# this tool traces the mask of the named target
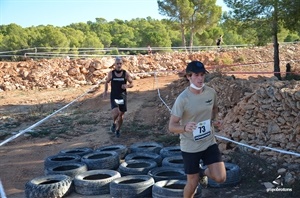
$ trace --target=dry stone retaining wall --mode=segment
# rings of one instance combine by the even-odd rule
[[[296,152],[300,153],[300,82],[293,81],[289,83],[274,80],[259,84],[261,86],[252,93],[247,93],[235,107],[228,112],[224,118],[224,127],[220,133],[225,136],[239,142],[245,143],[255,147],[264,146]],[[282,154],[281,153],[269,150],[264,150],[258,153],[262,157],[275,161],[282,161],[289,164],[294,163],[300,163],[300,158],[292,155]],[[228,143],[223,142],[220,147],[224,150],[228,147]]]

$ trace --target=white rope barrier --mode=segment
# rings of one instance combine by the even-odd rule
[[[216,135],[215,136],[215,137],[240,145],[245,147],[259,151],[260,151],[262,147],[263,148],[275,151],[281,153],[293,155],[299,157],[300,157],[300,154],[295,152],[282,150],[281,149],[277,149],[265,146],[259,146],[257,147],[259,148],[255,147],[242,143],[238,142],[222,136]],[[160,100],[164,103],[163,104],[167,107],[170,112],[171,110],[172,109],[168,107],[165,101],[161,98],[158,86],[157,88],[159,95]],[[154,75],[155,79],[156,84],[158,80],[157,81],[157,76],[156,74]]]
[[[26,48],[28,49],[24,49],[9,51],[1,51],[0,54],[4,54],[14,52],[18,52],[31,50],[35,50],[35,48]]]
[[[63,110],[71,105],[75,102],[77,101],[82,97],[88,94],[89,93],[102,82],[104,81],[102,80],[95,85],[87,91],[81,95],[79,96],[71,102],[66,105],[63,107],[57,110],[51,114],[34,124],[27,128],[14,135],[0,143],[0,146],[2,146],[7,143],[13,140],[23,134],[38,126],[39,125],[50,118],[54,115]]]
[[[287,154],[294,155],[298,157],[300,157],[300,154],[295,152],[287,151],[279,149],[269,147],[265,146],[260,146],[260,148],[263,148],[271,150],[282,153]]]
[[[167,107],[170,112],[171,110],[162,98],[161,99],[160,91],[161,90],[157,89],[158,95],[161,100],[166,107]],[[154,73],[155,79],[158,79],[157,78],[156,74],[157,74],[156,72],[155,75]],[[156,82],[158,81],[155,80],[155,81]]]
[[[259,151],[260,149],[246,144],[238,142],[222,136],[216,135],[214,136],[220,139],[227,140],[225,141],[233,142],[234,143],[248,148]]]
[[[110,57],[113,55],[97,54],[99,55],[93,54],[74,54],[68,53],[64,54],[60,53],[43,53],[39,52],[41,53],[26,53],[26,56],[33,58],[49,57],[48,58],[51,56],[52,57],[56,56],[54,57],[65,57],[69,56],[71,58],[88,57],[96,57],[94,58],[101,57]],[[119,57],[128,56],[135,56],[133,55],[118,55]]]
[[[42,57],[51,58],[48,56],[64,56],[63,54],[70,56],[74,55],[73,54],[69,52],[77,52],[81,53],[88,52],[86,53],[95,52],[108,52],[116,50],[117,51],[148,51],[148,47],[123,48],[116,47],[104,48],[81,48],[59,47],[32,47],[34,48],[23,49],[10,51],[6,51],[0,52],[0,57],[4,57],[15,56],[15,54],[10,54],[13,53],[25,51],[31,50],[30,51],[34,50],[35,53],[25,53],[26,56],[30,55],[30,57],[37,58]],[[177,47],[151,47],[152,51],[177,51],[181,50],[186,51],[195,51],[206,50],[217,49],[217,46],[181,46]],[[253,45],[251,44],[242,44],[240,45],[223,45],[222,48],[235,48],[248,47]],[[127,55],[120,55],[116,54],[114,56],[129,56]],[[51,50],[56,50],[60,52],[51,52]],[[84,56],[88,56],[84,54],[80,54],[80,57]],[[68,53],[64,53],[63,51],[68,51]],[[94,55],[96,56],[92,56],[92,57],[96,57],[100,55]],[[112,56],[113,55],[106,55],[108,56]],[[9,54],[6,53],[11,53]]]

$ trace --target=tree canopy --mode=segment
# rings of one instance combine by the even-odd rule
[[[86,22],[75,23],[62,27],[58,27],[51,25],[42,25],[23,28],[19,25],[13,23],[8,25],[0,25],[0,51],[13,51],[28,48],[43,47],[45,52],[51,48],[57,48],[56,51],[70,53],[79,54],[78,49],[81,48],[122,48],[130,48],[141,47],[145,48],[149,45],[152,47],[163,47],[167,49],[173,47],[190,47],[203,45],[210,46],[217,44],[215,42],[219,35],[223,35],[224,44],[229,45],[251,44],[254,45],[265,45],[270,42],[274,43],[275,51],[277,42],[291,42],[300,39],[300,12],[298,12],[300,1],[288,0],[223,0],[231,10],[228,12],[222,12],[221,7],[216,5],[216,0],[157,0],[158,6],[158,12],[167,17],[167,19],[158,20],[150,17],[127,20],[116,19],[112,21],[108,21],[103,18],[92,19]],[[275,59],[276,67],[275,71],[280,71],[276,68],[280,63]],[[104,50],[100,53],[110,53],[109,50]],[[23,55],[25,52],[14,52],[19,55]],[[125,51],[118,53],[129,53]]]
[[[265,40],[264,36],[273,38],[274,54],[274,73],[277,78],[281,79],[280,71],[279,52],[279,48],[278,37],[279,33],[283,31],[283,28],[286,28],[287,30],[294,31],[299,27],[300,16],[299,11],[300,5],[300,1],[288,0],[228,0],[224,0],[225,4],[232,9],[229,13],[228,18],[231,18],[238,22],[242,22],[245,27],[259,27],[259,29],[256,29],[256,33],[257,37],[261,40]]]

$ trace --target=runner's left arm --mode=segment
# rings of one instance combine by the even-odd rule
[[[212,120],[218,119],[217,118],[217,116],[219,111],[218,110],[218,106],[213,106],[212,113]]]
[[[133,86],[133,81],[131,76],[128,71],[127,73],[126,71],[126,78],[128,82],[128,84],[126,84],[126,88],[132,88]]]

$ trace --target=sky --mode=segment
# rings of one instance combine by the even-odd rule
[[[60,27],[81,22],[85,23],[89,21],[95,22],[97,18],[103,18],[109,21],[113,21],[114,19],[127,20],[138,18],[145,18],[149,16],[155,19],[162,19],[166,17],[159,14],[158,9],[157,0],[0,0],[0,25],[7,25],[11,23],[14,23],[23,27],[23,28],[28,27],[42,25],[51,25]],[[223,1],[224,0],[217,0],[217,5],[222,6],[223,12],[227,8]]]

